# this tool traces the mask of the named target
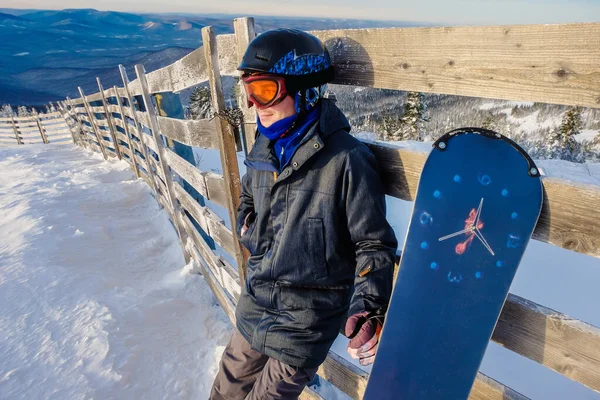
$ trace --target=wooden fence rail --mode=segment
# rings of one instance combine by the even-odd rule
[[[59,111],[45,114],[38,114],[26,117],[14,116],[0,118],[0,146],[5,145],[38,144],[66,144],[71,143],[72,138],[68,124],[64,119]]]
[[[119,67],[124,86],[103,89],[98,79],[99,92],[60,103],[60,112],[77,144],[130,163],[135,173],[152,187],[157,200],[169,213],[187,256],[193,258],[230,319],[235,322],[235,306],[245,278],[244,261],[248,254],[230,227],[235,227],[235,215],[240,193],[240,181],[233,128],[223,119],[185,120],[156,115],[152,96],[157,93],[177,92],[208,81],[214,109],[218,112],[225,110],[220,71],[233,72],[255,31],[251,17],[234,20],[235,34],[215,36],[211,27],[202,29],[203,46],[170,65],[147,74],[141,65],[136,66],[137,78],[130,83],[123,67]],[[573,105],[600,108],[600,24],[336,30],[311,32],[325,42],[334,60],[337,84]],[[600,329],[525,299],[510,294],[492,337],[493,341],[600,393]],[[600,187],[544,177],[544,208],[534,234],[534,239],[600,259]],[[387,194],[408,201],[414,200],[426,153],[377,142],[366,142],[379,161]],[[332,351],[317,373],[353,399],[362,398],[368,378],[366,373]],[[169,139],[188,146],[220,150],[221,174],[201,170],[167,146]],[[522,394],[480,373],[471,391],[471,399],[525,399]],[[240,102],[245,116],[242,132],[247,149],[252,146],[256,115],[246,105],[242,90]],[[36,120],[4,121],[0,118],[0,140],[10,133],[17,141],[28,123],[36,124]],[[229,221],[224,221],[208,206],[200,204],[184,182],[204,198],[228,210]],[[321,398],[308,389],[302,396],[306,399]],[[201,234],[198,227],[215,241],[214,246]]]

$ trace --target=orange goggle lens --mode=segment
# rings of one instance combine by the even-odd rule
[[[278,103],[287,95],[285,85],[285,79],[279,76],[275,76],[254,74],[243,74],[242,79],[248,96],[249,106],[255,105],[261,108],[266,108]]]
[[[253,96],[258,102],[264,105],[274,100],[278,93],[279,89],[278,82],[271,80],[256,80],[246,84],[247,91],[249,96]]]

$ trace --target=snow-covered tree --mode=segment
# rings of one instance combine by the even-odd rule
[[[197,120],[199,119],[212,118],[213,112],[211,101],[211,95],[210,90],[206,87],[196,87],[190,96],[190,102],[189,106],[191,119]]]
[[[393,111],[391,112],[387,111],[382,115],[381,120],[382,129],[386,140],[402,140],[400,134],[402,127],[402,123],[400,118],[398,118]]]
[[[30,116],[31,114],[31,110],[30,110],[25,106],[19,106],[17,110],[17,114],[19,117],[23,117]]]
[[[574,137],[579,134],[582,124],[581,117],[582,107],[571,107],[565,113],[562,123],[559,128],[552,133],[546,136],[542,143],[544,155],[548,158],[562,159],[567,161],[580,162],[584,162],[584,150],[579,142]]]
[[[393,108],[386,112],[382,113],[381,120],[382,129],[387,140],[422,140],[424,135],[423,124],[426,120],[425,115],[426,107],[421,93],[415,92],[409,92],[403,108],[402,118],[397,118],[398,111]]]
[[[423,100],[423,95],[418,92],[409,92],[407,96],[407,101],[404,106],[404,113],[401,122],[401,131],[395,134],[400,136],[402,140],[420,140],[423,134],[423,124],[426,120],[425,114],[426,110],[426,106]]]
[[[585,159],[589,162],[600,162],[600,130],[594,139],[584,144]]]
[[[481,126],[482,128],[492,130],[497,130],[497,123],[495,122],[493,114],[490,112],[488,116],[486,117]]]
[[[4,104],[0,109],[0,117],[5,118],[7,118],[13,115],[13,111],[11,106],[8,104]]]
[[[52,103],[50,103],[50,104],[46,106],[45,111],[47,113],[51,113],[57,111],[57,110],[54,104]]]

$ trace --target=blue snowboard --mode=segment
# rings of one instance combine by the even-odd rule
[[[514,142],[492,131],[476,128],[464,128],[447,133],[436,141],[423,169],[397,278],[380,340],[379,346],[364,398],[370,400],[467,399],[518,266],[540,214],[542,202],[542,187],[538,170],[529,156]]]

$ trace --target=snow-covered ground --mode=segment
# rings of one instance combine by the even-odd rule
[[[178,240],[165,212],[160,210],[145,183],[136,179],[126,162],[104,162],[100,155],[71,146],[42,145],[0,148],[0,238],[0,300],[0,398],[18,399],[137,398],[206,398],[222,352],[232,328],[203,279],[190,273],[191,265],[185,266]],[[512,286],[511,292],[599,327],[600,260],[532,240]],[[600,399],[600,395],[548,369],[491,343],[482,364],[482,371],[533,399]],[[551,162],[539,163],[548,175],[574,179],[585,184],[600,184],[600,165]],[[401,244],[407,229],[412,203],[388,197],[388,217]],[[199,166],[204,171],[221,172],[218,153],[211,150],[195,150]],[[340,336],[334,345],[334,351],[347,358],[346,339]],[[414,150],[429,151],[430,143],[395,143]],[[331,389],[317,388],[329,399],[347,398]],[[209,203],[225,222],[229,224],[227,211]],[[244,174],[243,155],[239,154],[240,170]],[[363,139],[373,139],[366,132]]]
[[[233,328],[200,275],[189,274],[191,265],[186,266],[178,239],[165,211],[159,209],[146,184],[134,176],[126,162],[105,162],[100,155],[70,146],[50,144],[0,148],[0,346],[0,399],[206,399],[218,365],[218,361]]]

